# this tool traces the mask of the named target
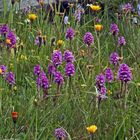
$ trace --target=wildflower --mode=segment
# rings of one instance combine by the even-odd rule
[[[86,33],[85,34],[83,38],[84,43],[89,46],[94,42],[94,38],[92,34],[93,33],[88,32]]]
[[[132,74],[130,69],[128,65],[123,63],[123,64],[120,65],[118,72],[118,79],[123,82],[127,83],[127,82],[132,80]]]
[[[41,68],[39,64],[37,64],[34,68],[34,73],[35,75],[39,75],[41,72]]]
[[[37,15],[35,14],[29,14],[28,17],[28,19],[32,22],[36,20],[37,19]]]
[[[56,128],[58,129],[55,129],[55,136],[57,140],[64,139],[68,138],[67,137],[67,135],[64,129],[60,128]]]
[[[42,87],[44,89],[48,89],[49,87],[49,82],[46,75],[44,71],[43,71],[41,72],[40,73],[38,77],[37,78],[37,82],[36,80],[37,86],[38,87]]]
[[[103,26],[99,24],[97,24],[94,26],[96,31],[101,31],[103,28]]]
[[[105,77],[102,73],[96,76],[96,85],[97,89],[99,89],[105,85]]]
[[[64,19],[64,23],[65,25],[70,24],[68,20],[68,16],[65,16]]]
[[[50,75],[54,75],[56,70],[56,69],[53,64],[49,64],[48,67],[48,74]]]
[[[122,46],[126,44],[125,38],[123,36],[119,36],[121,37],[118,37],[118,46]]]
[[[96,132],[97,130],[97,126],[96,125],[92,125],[86,128],[89,133],[92,134]]]
[[[16,44],[17,41],[16,36],[12,31],[9,31],[6,38],[6,42],[9,47],[14,48]]]
[[[105,72],[106,82],[107,80],[110,84],[114,79],[113,72],[110,68],[107,68]]]
[[[62,55],[61,51],[57,50],[55,50],[52,55],[52,61],[54,66],[56,67],[62,64]]]
[[[42,47],[41,46],[43,42],[43,40],[41,36],[39,34],[37,37],[36,35],[35,41],[35,45],[37,45],[38,47]]]
[[[57,44],[59,47],[63,45],[64,41],[63,40],[59,40],[58,39]]]
[[[64,79],[61,73],[57,71],[56,73],[55,71],[54,78],[55,83],[59,84],[57,85],[62,85],[64,81]]]
[[[74,38],[75,32],[73,28],[71,27],[67,29],[66,34],[66,39],[72,40]]]
[[[96,12],[102,9],[101,8],[99,5],[92,5],[91,3],[90,8],[94,11]]]
[[[128,3],[126,4],[124,4],[123,9],[125,12],[129,12],[132,11],[133,7],[132,8],[132,4]]]
[[[7,34],[9,31],[9,26],[6,24],[4,24],[0,26],[0,34],[3,35]]]
[[[18,116],[18,112],[12,112],[12,117],[14,124],[16,124]]]
[[[6,80],[9,84],[10,85],[14,85],[15,83],[15,75],[11,72],[10,72],[6,74]]]
[[[98,23],[102,22],[101,21],[101,19],[97,17],[96,19],[95,17],[95,22]]]
[[[112,52],[114,53],[111,53],[110,58],[110,63],[114,65],[117,65],[119,61],[119,56],[116,52]]]
[[[110,32],[113,33],[111,34],[115,36],[118,35],[119,31],[117,24],[113,23],[112,25],[111,23],[110,30]]]
[[[65,62],[68,62],[66,63],[71,62],[73,63],[74,61],[74,57],[71,51],[67,50],[64,52],[64,58]]]
[[[6,66],[2,65],[0,65],[0,75],[4,75],[6,71]]]
[[[74,64],[69,62],[69,63],[66,64],[65,68],[65,72],[68,77],[70,77],[74,75],[75,73],[75,68]]]

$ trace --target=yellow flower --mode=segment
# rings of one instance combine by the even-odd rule
[[[58,40],[57,43],[58,46],[62,46],[64,42],[63,40]]]
[[[92,134],[96,132],[97,128],[97,126],[96,125],[92,125],[86,128],[89,133],[93,133]]]
[[[90,8],[94,11],[98,11],[102,8],[98,5],[90,5]]]
[[[0,74],[2,74],[2,69],[0,67]]]
[[[28,18],[32,23],[35,19],[36,21],[37,15],[35,14],[29,14],[28,17]]]
[[[6,39],[6,44],[10,45],[11,44],[11,40],[10,39]]]
[[[99,24],[95,24],[97,25],[94,25],[96,31],[101,31],[103,28],[103,26]]]

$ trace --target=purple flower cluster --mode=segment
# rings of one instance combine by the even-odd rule
[[[66,39],[72,40],[74,38],[75,32],[73,28],[71,27],[69,27],[66,32]]]
[[[10,40],[10,43],[7,45],[10,46],[12,48],[14,48],[17,40],[16,37],[16,35],[11,31],[9,31],[7,35],[6,39]]]
[[[64,52],[64,56],[62,57],[64,57],[64,61],[68,63],[68,62],[72,62],[73,64],[74,60],[74,56],[71,51],[67,50]]]
[[[111,23],[110,30],[110,32],[113,33],[111,34],[115,36],[118,35],[119,31],[118,25],[114,23],[112,25]]]
[[[127,12],[132,11],[133,7],[132,4],[128,3],[126,3],[125,5],[124,3],[123,10]]]
[[[68,138],[67,137],[67,135],[64,129],[60,128],[56,128],[58,129],[55,129],[55,136],[57,140],[64,139]]]
[[[106,98],[103,96],[105,96],[107,91],[106,90],[105,81],[105,77],[102,73],[96,76],[96,86],[99,93],[98,98],[100,100]]]
[[[112,52],[114,53],[111,53],[110,58],[110,63],[114,65],[117,65],[119,61],[119,56],[116,52]]]
[[[59,84],[57,85],[62,85],[64,81],[64,79],[61,73],[57,71],[56,73],[55,71],[54,78],[55,83]]]
[[[96,76],[96,85],[97,89],[99,89],[105,85],[105,77],[102,73]]]
[[[62,64],[62,54],[60,50],[55,50],[52,55],[52,61],[54,66],[56,67]]]
[[[114,80],[113,71],[109,68],[107,68],[105,72],[105,77],[107,82],[108,81],[110,83]]]
[[[37,64],[34,68],[34,74],[38,76],[41,72],[41,68],[39,64]]]
[[[36,36],[35,40],[34,44],[35,42],[35,45],[41,47],[41,46],[43,42],[42,37],[40,36]]]
[[[48,89],[49,87],[49,80],[48,80],[46,75],[44,71],[41,71],[37,78],[36,84],[37,82],[37,87],[42,87],[44,89]]]
[[[10,27],[6,24],[4,24],[0,26],[0,35],[4,36],[6,40],[7,46],[11,47],[9,48],[14,48],[17,41],[16,36],[9,28]],[[5,43],[5,42],[4,41],[4,43]]]
[[[9,26],[6,24],[2,24],[4,25],[0,26],[0,34],[3,35],[7,34],[9,31]]]
[[[122,46],[126,45],[126,42],[124,37],[123,36],[119,36],[121,37],[118,37],[118,46]]]
[[[5,75],[6,71],[6,66],[4,65],[0,65],[0,75]]]
[[[53,75],[53,77],[56,71],[56,69],[55,66],[53,64],[49,64],[48,67],[48,73],[50,76]]]
[[[89,46],[94,42],[94,38],[92,34],[93,33],[88,32],[86,33],[85,34],[83,38],[84,43]]]
[[[132,80],[132,74],[130,69],[128,65],[123,63],[123,64],[120,65],[118,72],[118,79],[123,82],[127,83],[127,82]]]
[[[70,77],[74,75],[75,73],[75,67],[73,63],[70,62],[66,64],[65,68],[65,72],[68,77]]]
[[[15,83],[15,76],[12,72],[8,72],[6,75],[6,80],[8,84],[9,82],[9,85],[14,85]]]

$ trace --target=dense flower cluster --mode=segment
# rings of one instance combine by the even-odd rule
[[[119,56],[116,52],[112,52],[114,53],[111,53],[110,58],[110,63],[114,65],[117,65],[119,61]]]
[[[59,84],[57,85],[62,85],[64,81],[64,79],[61,73],[57,71],[56,71],[54,75],[54,79],[55,83]]]
[[[0,34],[2,35],[6,35],[9,31],[9,26],[6,24],[2,24],[4,25],[0,26]]]
[[[119,36],[121,37],[118,37],[118,46],[124,46],[126,43],[125,38],[123,36]]]
[[[99,93],[99,95],[97,95],[98,99],[100,100],[104,99],[107,91],[106,89],[105,82],[105,77],[102,73],[96,76],[96,87]]]
[[[108,81],[110,83],[114,80],[113,71],[109,68],[107,68],[105,72],[105,77],[107,82]]]
[[[58,129],[55,129],[55,136],[57,140],[64,139],[68,138],[67,137],[67,135],[64,129],[60,128],[56,128]]]
[[[70,77],[74,75],[75,73],[75,67],[73,63],[70,62],[66,64],[65,68],[65,72],[68,77]]]
[[[14,85],[15,83],[15,74],[14,76],[13,72],[8,72],[6,75],[6,80],[8,84],[9,82],[9,85]]]
[[[118,25],[114,23],[112,25],[111,23],[110,30],[110,32],[113,33],[111,34],[115,36],[118,35],[119,31]]]
[[[62,55],[61,51],[57,50],[55,50],[52,55],[52,61],[54,66],[56,67],[62,64]]]
[[[39,64],[37,64],[34,68],[34,73],[35,75],[39,75],[41,72],[41,68]]]
[[[48,89],[49,87],[49,80],[48,80],[46,75],[44,71],[41,71],[37,78],[37,81],[36,82],[38,87],[42,87],[44,89]]]
[[[73,28],[71,27],[69,27],[66,32],[66,39],[72,40],[74,38],[75,32]]]
[[[123,82],[127,83],[127,82],[132,80],[132,74],[130,69],[128,65],[123,63],[123,64],[120,65],[118,72],[118,79]]]
[[[94,38],[92,34],[93,33],[88,32],[86,33],[85,34],[83,38],[84,43],[89,46],[94,42]]]
[[[4,65],[0,65],[0,75],[5,75],[6,71],[6,66]]]
[[[64,52],[64,61],[68,63],[68,62],[72,62],[73,64],[74,60],[74,56],[71,51],[67,50]]]

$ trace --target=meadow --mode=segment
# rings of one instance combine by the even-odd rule
[[[82,3],[69,4],[69,12],[60,14],[60,9],[61,5],[54,7],[54,15],[49,15],[42,0],[38,0],[40,7],[28,7],[17,12],[14,7],[16,0],[12,3],[9,11],[4,0],[4,9],[0,14],[0,140],[91,140],[140,140],[140,79],[139,75],[140,71],[140,18],[138,6],[138,1],[124,1],[118,0],[110,1],[106,0],[102,1],[97,1],[82,7]],[[103,1],[103,6],[100,5]]]

